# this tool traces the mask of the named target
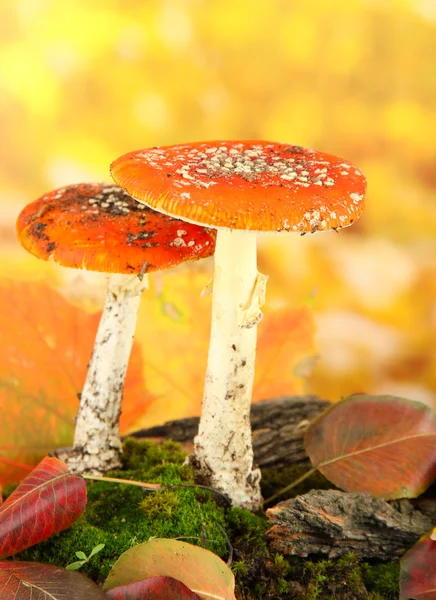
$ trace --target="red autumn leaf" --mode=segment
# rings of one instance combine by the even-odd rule
[[[101,313],[90,314],[66,301],[62,296],[43,283],[1,282],[0,287],[0,329],[2,336],[0,347],[0,409],[2,416],[0,420],[0,484],[19,480],[45,455],[54,448],[71,445],[73,439],[74,421],[78,408],[78,394],[82,389]],[[151,400],[144,388],[142,360],[138,344],[134,344],[126,380],[121,423],[122,430],[135,421],[139,415],[144,413]]]
[[[402,558],[400,562],[401,567],[400,582],[400,600],[405,600],[412,598],[419,600],[436,600],[436,541],[432,540],[429,534],[422,537]]]
[[[72,525],[82,514],[86,506],[86,484],[83,478],[69,472],[67,466],[62,462],[55,458],[46,457],[23,481],[19,486],[5,501],[0,507],[0,559],[14,554],[42,541]]]
[[[31,563],[15,561],[2,561],[0,565],[0,600],[105,600],[107,597],[97,585],[82,574],[68,571],[62,568],[38,563]]]
[[[115,564],[104,584],[103,589],[107,591],[152,577],[164,576],[171,577],[180,581],[191,590],[198,595],[201,600],[235,600],[234,589],[235,583],[233,574],[228,566],[215,554],[203,548],[173,539],[159,539],[155,538],[135,546],[124,553]]]
[[[376,496],[387,499],[416,497],[426,489],[436,477],[436,417],[429,407],[421,403],[392,396],[354,395],[330,407],[311,424],[305,435],[305,446],[314,467],[319,469],[334,484],[348,491],[368,492]]]
[[[146,598],[149,600],[200,600],[198,595],[193,592],[182,583],[170,577],[163,576],[161,577],[153,577],[115,588],[107,592],[107,597],[111,600],[142,600]]]

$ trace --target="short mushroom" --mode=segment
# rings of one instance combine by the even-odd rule
[[[362,172],[347,161],[331,155],[293,145],[260,141],[216,141],[152,148],[129,153],[115,160],[111,168],[113,179],[136,199],[157,210],[189,222],[217,229],[213,292],[211,337],[199,433],[195,440],[193,463],[200,478],[229,495],[234,505],[255,510],[261,506],[260,471],[254,468],[250,426],[250,407],[254,374],[257,323],[261,317],[266,278],[258,273],[256,259],[256,233],[303,233],[337,229],[351,225],[361,214],[366,183]]]
[[[73,448],[59,456],[67,462],[71,470],[95,475],[120,466],[121,445],[119,431],[120,408],[125,376],[133,341],[141,293],[147,284],[147,273],[170,268],[186,261],[211,256],[215,246],[215,231],[193,225],[159,213],[135,201],[123,190],[115,185],[101,184],[80,184],[69,186],[50,192],[24,208],[18,217],[17,228],[19,240],[26,250],[39,258],[53,261],[67,267],[86,269],[110,274],[107,294],[85,383],[81,395],[75,431]]]

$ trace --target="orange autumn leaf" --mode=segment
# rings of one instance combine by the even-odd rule
[[[136,338],[141,346],[144,358],[144,370],[147,386],[157,400],[146,414],[134,424],[138,428],[163,422],[169,419],[200,414],[203,385],[206,367],[210,328],[211,297],[200,298],[200,293],[210,278],[210,272],[199,271],[197,267],[188,265],[180,269],[152,278],[152,288],[143,294],[138,318]]]
[[[0,355],[0,409],[2,416],[0,423],[0,485],[19,479],[49,451],[72,443],[75,416],[78,408],[78,396],[85,380],[87,364],[90,358],[101,313],[89,313],[71,304],[45,284],[38,282],[17,282],[7,281],[0,284],[0,328],[1,334]],[[152,400],[144,385],[142,358],[138,344],[134,344],[126,379],[121,426],[122,432],[144,412]]]
[[[308,306],[290,308],[286,307],[278,310],[264,310],[264,317],[258,328],[257,362],[253,394],[254,402],[264,399],[283,395],[298,394],[302,393],[302,381],[310,372],[310,368],[316,359],[314,339],[315,331],[315,326],[312,312]]]

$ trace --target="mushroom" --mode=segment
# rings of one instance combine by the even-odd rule
[[[107,294],[85,383],[81,395],[75,430],[73,448],[62,453],[71,470],[95,475],[120,466],[121,445],[119,431],[120,408],[125,376],[132,345],[141,293],[147,284],[147,273],[173,267],[185,261],[211,256],[215,246],[215,232],[159,213],[135,201],[123,190],[115,185],[101,184],[80,184],[65,187],[51,192],[25,207],[18,217],[17,228],[19,240],[26,250],[39,258],[54,261],[66,267],[89,269],[110,274]]]
[[[287,144],[261,141],[217,141],[152,148],[129,153],[115,160],[111,168],[113,179],[136,199],[157,210],[189,222],[217,229],[213,291],[211,336],[199,433],[195,439],[193,463],[200,478],[227,494],[235,506],[256,510],[261,506],[260,471],[254,468],[250,426],[250,407],[254,374],[257,324],[262,317],[261,308],[264,300],[266,277],[258,273],[256,261],[256,237],[258,233],[303,233],[337,229],[351,225],[361,215],[366,181],[360,170],[343,159],[313,150]]]

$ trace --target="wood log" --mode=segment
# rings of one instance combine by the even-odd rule
[[[382,499],[378,499],[367,493],[350,493],[333,490],[313,490],[308,493],[279,503],[265,512],[272,525],[266,535],[272,550],[283,554],[304,557],[311,555],[323,555],[329,558],[337,558],[353,551],[360,559],[376,559],[387,561],[399,557],[423,535],[431,530],[434,524],[434,515],[426,514],[416,509],[410,500],[400,500],[389,503]]]
[[[331,404],[327,401],[310,395],[308,396],[286,396],[253,404],[251,410],[251,420],[253,435],[254,458],[256,465],[262,468],[279,468],[297,463],[308,462],[308,458],[304,448],[303,436],[310,422],[326,408]],[[192,447],[192,442],[198,430],[199,417],[192,417],[168,422],[164,424],[147,429],[142,429],[129,434],[130,437],[141,438],[151,438],[155,440],[170,439],[180,442],[186,450],[190,451]]]

